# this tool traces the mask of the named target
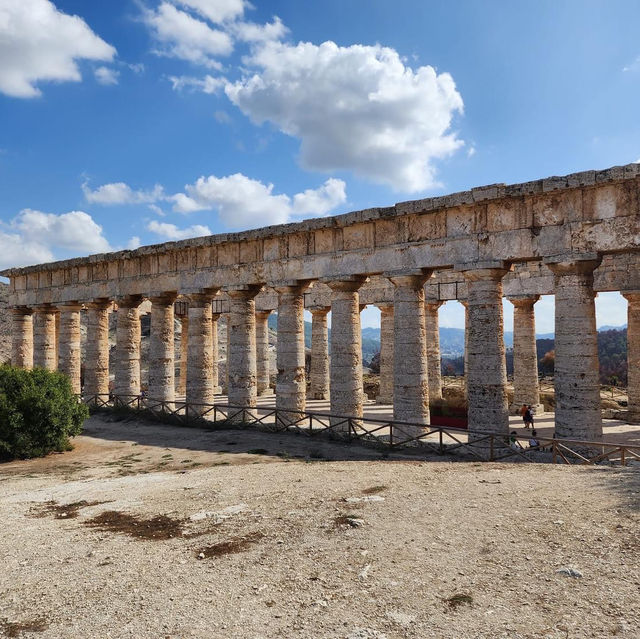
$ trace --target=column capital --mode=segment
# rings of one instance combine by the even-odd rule
[[[118,297],[115,301],[119,309],[120,308],[136,308],[142,303],[143,299],[142,295],[128,295],[126,296]]]
[[[396,271],[385,272],[383,275],[392,282],[395,287],[404,286],[415,288],[421,288],[431,276],[434,271],[431,269],[418,269],[414,270]]]
[[[60,311],[81,311],[83,305],[76,301],[71,301],[67,302],[55,304]]]
[[[456,266],[456,269],[460,271],[467,281],[501,281],[506,274],[510,270],[509,266],[502,262],[480,262],[475,265]]]
[[[385,312],[392,311],[394,306],[392,302],[381,302],[379,303],[375,303],[374,306],[376,306],[381,312]]]
[[[640,290],[634,290],[632,291],[621,291],[621,293],[629,303],[629,305],[640,305]]]
[[[52,304],[44,303],[46,304],[42,304],[36,305],[31,308],[33,312],[48,313],[53,313],[58,311],[57,307]]]
[[[262,318],[263,319],[267,319],[273,312],[273,310],[269,309],[260,309],[262,310],[257,310],[255,313],[256,317]]]
[[[178,297],[178,293],[175,291],[169,291],[161,293],[150,295],[148,298],[152,304],[165,305],[173,305]]]
[[[525,308],[534,305],[540,299],[540,295],[516,295],[514,296],[508,296],[507,299],[516,307],[521,308]]]
[[[283,293],[302,293],[312,284],[312,280],[304,279],[298,280],[284,280],[269,282],[267,286],[274,289],[278,294]]]
[[[239,300],[246,299],[250,300],[255,298],[263,289],[263,284],[254,284],[252,285],[233,285],[225,287],[226,292],[230,298]]]
[[[368,275],[350,275],[348,276],[341,276],[322,278],[320,281],[328,286],[332,291],[345,292],[357,292],[368,279]]]
[[[30,315],[33,313],[34,309],[30,307],[22,306],[14,306],[10,308],[12,315],[17,316],[21,316]]]
[[[104,310],[110,308],[112,304],[112,300],[105,298],[97,298],[85,304],[88,309],[97,310]]]
[[[425,299],[425,306],[430,309],[428,310],[434,311],[438,310],[444,303],[444,300],[432,300],[427,299],[426,301]]]
[[[600,265],[602,257],[595,253],[580,255],[564,255],[551,257],[544,260],[545,265],[550,269],[555,276],[576,275],[592,275],[594,270]]]
[[[316,315],[320,316],[327,315],[331,308],[330,306],[311,306],[306,309],[307,310],[314,316]]]
[[[218,293],[220,289],[205,289],[200,292],[189,293],[189,307],[200,308],[210,305]]]

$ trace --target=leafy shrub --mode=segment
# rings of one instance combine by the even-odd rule
[[[0,368],[0,459],[25,458],[43,456],[53,451],[60,452],[71,448],[69,437],[80,434],[83,422],[89,415],[87,407],[79,402],[74,394],[68,378],[62,374],[41,369],[27,370],[2,364]]]

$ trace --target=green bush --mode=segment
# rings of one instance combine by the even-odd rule
[[[28,370],[2,365],[0,369],[0,459],[26,458],[43,456],[54,451],[60,452],[71,448],[69,437],[77,435],[81,432],[83,422],[89,415],[87,407],[79,402],[73,392],[68,378],[62,374],[41,369]]]

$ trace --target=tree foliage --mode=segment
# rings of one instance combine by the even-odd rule
[[[68,378],[62,374],[41,369],[27,370],[2,364],[0,368],[0,459],[39,457],[54,451],[70,450],[70,438],[81,432],[83,422],[88,416],[88,408],[75,397]]]

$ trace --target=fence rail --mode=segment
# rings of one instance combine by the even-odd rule
[[[640,446],[609,442],[598,442],[538,437],[538,445],[524,447],[522,443],[528,444],[530,436],[513,436],[508,433],[477,431],[452,427],[429,425],[365,417],[359,418],[316,412],[284,410],[272,407],[247,407],[222,404],[199,404],[176,400],[171,402],[135,395],[99,395],[82,398],[90,407],[101,409],[134,411],[148,417],[185,426],[201,426],[211,428],[255,428],[261,431],[275,433],[284,432],[325,437],[346,442],[357,442],[389,450],[400,449],[404,452],[418,454],[457,454],[484,461],[498,461],[503,460],[593,465],[604,462],[617,463],[624,466],[631,460],[640,461]]]

